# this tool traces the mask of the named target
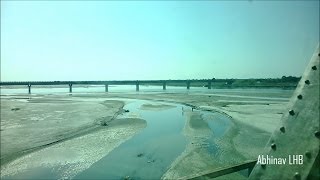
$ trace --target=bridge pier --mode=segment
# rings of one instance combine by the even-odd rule
[[[72,84],[69,84],[69,93],[72,93]]]
[[[105,84],[105,92],[108,92],[108,84]]]
[[[31,94],[31,84],[28,84],[28,94]]]
[[[163,82],[163,90],[166,90],[166,82]]]
[[[208,89],[211,89],[211,81],[208,81]]]
[[[187,81],[187,88],[189,91],[190,87],[190,81]]]
[[[136,91],[139,91],[139,82],[137,80],[136,85]]]

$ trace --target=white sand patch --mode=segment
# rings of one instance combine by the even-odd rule
[[[1,168],[1,177],[13,175],[26,170],[44,167],[53,168],[59,167],[56,170],[61,179],[70,178],[74,177],[77,174],[88,168],[93,164],[105,156],[115,148],[141,130],[146,126],[145,120],[135,119],[128,122],[130,123],[118,125],[114,127],[110,127],[79,137],[59,143],[24,156],[13,161]]]

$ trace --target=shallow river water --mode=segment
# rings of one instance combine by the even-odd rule
[[[192,108],[184,105],[162,102],[158,102],[142,100],[130,100],[124,109],[130,110],[117,118],[136,117],[146,120],[148,126],[137,134],[117,147],[105,156],[93,164],[87,169],[77,174],[73,179],[122,179],[126,178],[141,179],[160,179],[163,174],[167,171],[171,163],[185,150],[188,140],[183,132],[186,121],[186,111],[192,111]],[[58,179],[62,177],[58,170],[64,166],[49,167],[51,168],[39,166],[39,167],[26,170],[11,176],[1,177],[4,179],[41,179],[44,177]],[[217,138],[223,135],[231,122],[228,117],[222,114],[204,111],[199,112],[214,134],[213,138]],[[140,107],[144,104],[163,105],[168,108],[145,109]],[[213,144],[208,143],[208,153],[216,154],[219,149]],[[58,156],[68,156],[65,153]]]
[[[138,178],[146,179],[155,178],[159,179],[166,170],[167,168],[177,156],[182,153],[186,145],[186,139],[183,135],[182,132],[185,122],[185,118],[182,112],[182,107],[187,108],[186,106],[174,104],[173,108],[162,110],[141,110],[140,108],[143,104],[149,102],[140,100],[138,101],[132,102],[124,107],[129,110],[131,114],[136,114],[147,121],[147,127],[138,134],[115,149],[109,154],[94,164],[88,169],[74,178],[79,179],[100,178],[115,179],[120,179],[128,176],[135,179],[140,179]]]

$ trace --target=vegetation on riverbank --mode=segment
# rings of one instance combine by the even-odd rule
[[[281,78],[261,78],[241,79],[217,79],[213,78],[211,79],[212,81],[211,85],[213,89],[228,88],[275,88],[292,89],[296,88],[297,85],[301,78],[301,77],[288,76],[284,76]],[[209,83],[203,82],[192,82],[190,87],[207,87]],[[166,85],[171,86],[186,86],[185,83],[169,83]],[[195,80],[197,79],[193,79],[191,80]]]

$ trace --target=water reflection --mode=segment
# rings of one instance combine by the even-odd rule
[[[181,105],[175,105],[175,107],[167,110],[155,111],[141,110],[139,107],[146,101],[140,101],[138,102],[131,103],[124,107],[134,114],[138,114],[147,121],[147,127],[143,131],[121,145],[105,157],[93,165],[88,169],[74,178],[79,179],[121,179],[128,177],[135,179],[160,179],[167,169],[170,164],[184,151],[187,141],[182,132],[186,118],[180,114],[181,109],[188,108]]]

